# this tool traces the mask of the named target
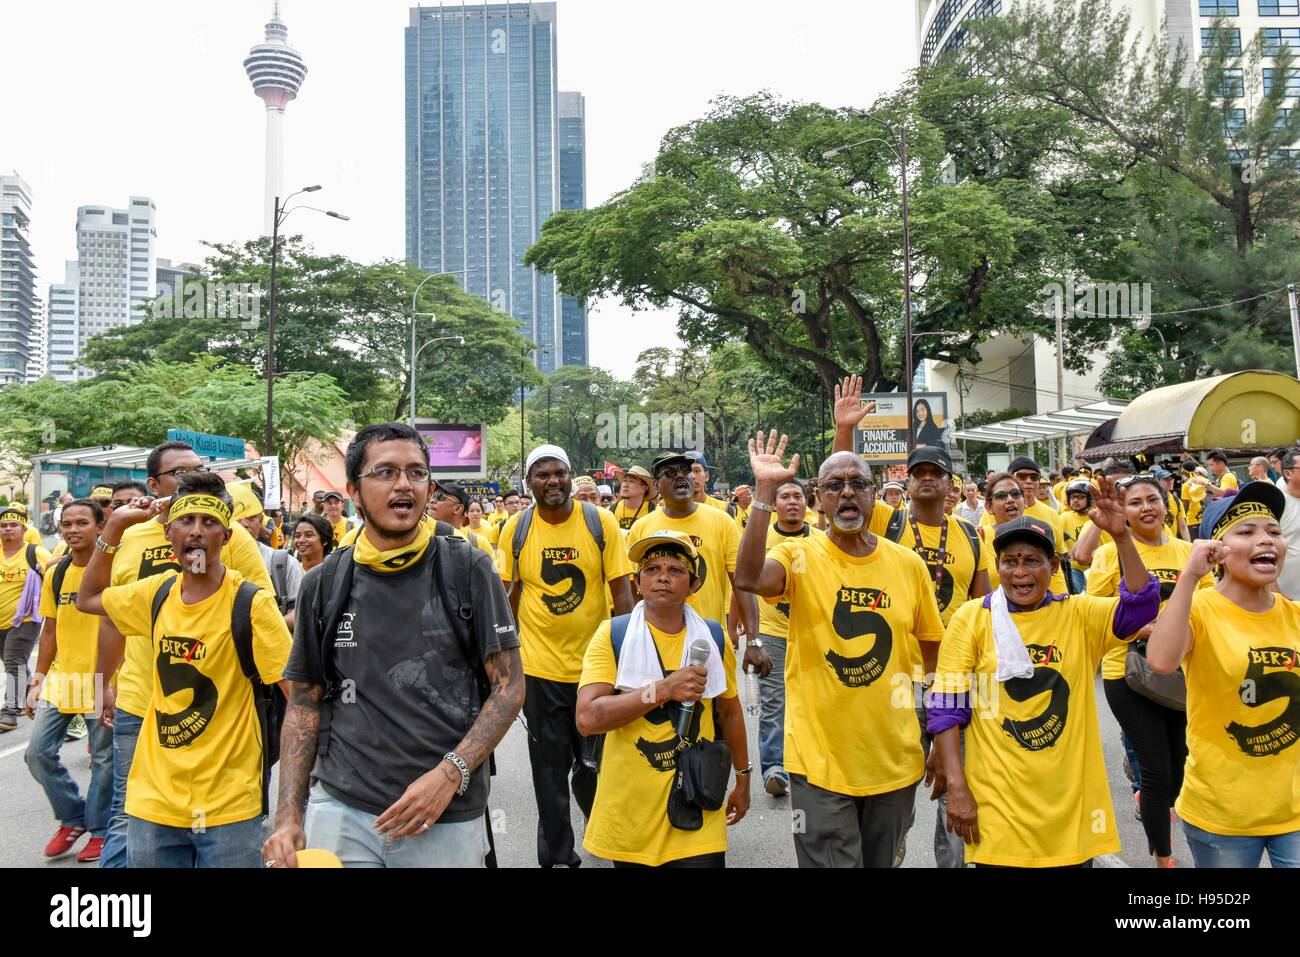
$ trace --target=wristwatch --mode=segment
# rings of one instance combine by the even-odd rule
[[[772,513],[774,512],[774,505],[765,503],[755,500],[753,500],[750,507],[757,510]]]
[[[100,551],[107,555],[114,555],[119,549],[121,545],[110,545],[101,537],[97,537],[95,543],[95,547]]]
[[[751,647],[761,649],[764,647],[761,638],[757,636],[751,637],[747,637],[747,648]]]

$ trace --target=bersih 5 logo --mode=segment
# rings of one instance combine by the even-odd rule
[[[58,929],[130,929],[134,937],[148,937],[151,932],[151,893],[92,894],[82,894],[77,886],[73,886],[68,894],[57,894],[51,897],[50,927]]]

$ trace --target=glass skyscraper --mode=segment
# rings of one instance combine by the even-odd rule
[[[562,174],[574,160],[580,169],[585,148],[580,142],[575,151],[567,134],[562,142],[560,97],[557,87],[555,2],[413,7],[405,34],[406,104],[406,257],[425,271],[457,273],[464,288],[514,316],[538,349],[535,360],[543,372],[586,355],[586,313],[576,302],[571,313],[562,302],[552,276],[521,265],[522,256],[538,236],[542,223],[562,205]],[[581,343],[564,324],[566,314],[574,330],[581,324]],[[581,100],[578,96],[578,127],[581,134]]]

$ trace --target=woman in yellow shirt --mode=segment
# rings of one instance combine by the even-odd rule
[[[1120,646],[1107,653],[1102,662],[1103,689],[1109,705],[1135,755],[1140,782],[1137,798],[1150,852],[1159,867],[1173,867],[1169,810],[1181,787],[1186,753],[1186,714],[1136,693],[1125,680],[1128,646]],[[1134,544],[1146,567],[1160,582],[1161,601],[1168,600],[1190,557],[1191,544],[1167,534],[1164,490],[1153,475],[1142,474],[1117,482]],[[1115,544],[1103,544],[1094,552],[1086,589],[1089,595],[1106,597],[1117,596],[1121,571]],[[1154,626],[1149,624],[1134,636],[1138,642],[1148,639]],[[1206,575],[1199,581],[1200,587],[1213,586],[1213,579]]]
[[[1170,674],[1181,666],[1187,681],[1187,764],[1177,807],[1197,867],[1258,867],[1266,849],[1273,867],[1300,867],[1300,700],[1300,605],[1273,591],[1288,554],[1280,523],[1286,505],[1282,491],[1267,482],[1254,481],[1232,496],[1206,506],[1202,539],[1194,544],[1188,563],[1152,633],[1147,650],[1148,662],[1157,673]],[[1212,588],[1197,590],[1198,580],[1213,569],[1219,582]]]

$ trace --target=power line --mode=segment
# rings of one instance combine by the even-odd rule
[[[1243,304],[1270,297],[1287,291],[1287,286],[1282,288],[1240,300],[1201,307],[1194,307],[1186,309],[1147,313],[1148,317],[1179,315],[1209,311]]]

